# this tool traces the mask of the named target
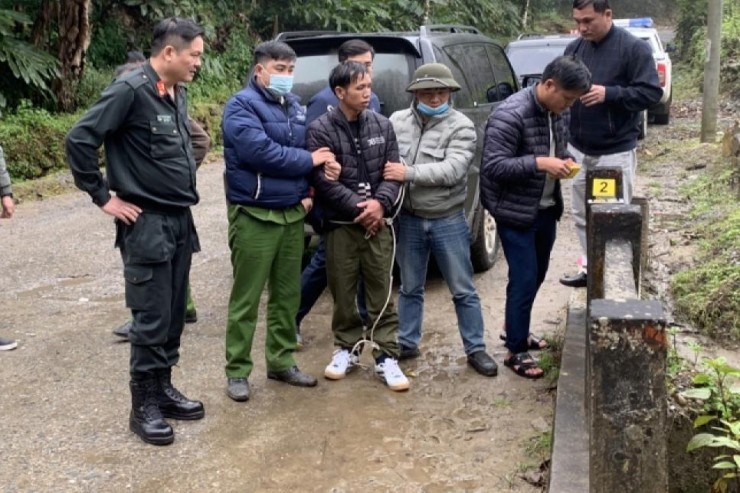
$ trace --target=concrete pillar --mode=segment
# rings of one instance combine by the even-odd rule
[[[666,348],[665,320],[661,303],[657,301],[630,300],[624,301],[593,299],[590,305],[589,324],[589,372],[587,385],[590,401],[589,423],[590,457],[590,493],[666,493],[668,488],[666,454],[666,386],[665,382]]]
[[[587,255],[589,260],[588,275],[588,300],[604,298],[604,271],[607,242],[614,240],[623,240],[629,242],[633,248],[632,259],[632,266],[635,283],[639,290],[640,276],[640,267],[642,232],[641,206],[617,203],[596,203],[589,206],[587,225],[588,249]]]

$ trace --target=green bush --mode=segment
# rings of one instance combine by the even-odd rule
[[[112,81],[114,72],[113,69],[99,69],[88,65],[77,88],[76,99],[77,108],[84,110],[91,106],[99,98],[101,93]]]
[[[3,147],[9,173],[14,181],[38,178],[67,167],[64,149],[64,136],[79,117],[79,114],[51,114],[45,110],[29,108],[28,103],[23,103],[14,114],[7,114],[0,124],[0,143]]]

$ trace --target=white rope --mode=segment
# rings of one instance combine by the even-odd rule
[[[401,209],[401,205],[405,194],[405,186],[402,182],[400,192],[393,205],[395,210],[392,216],[384,219],[386,226],[390,228],[392,240],[392,253],[389,268],[389,283],[387,296],[383,307],[374,321],[370,330],[369,339],[365,336],[354,345],[350,353],[360,355],[362,350],[367,343],[374,349],[380,350],[380,346],[374,341],[374,332],[378,324],[385,312],[390,302],[393,292],[393,269],[395,264],[396,252],[397,248],[396,243],[397,240],[393,224]],[[367,232],[364,239],[369,240],[372,236]],[[401,159],[401,162],[406,166],[405,160]]]

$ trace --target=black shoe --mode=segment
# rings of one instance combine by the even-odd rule
[[[127,339],[129,338],[129,334],[132,327],[132,320],[129,319],[128,321],[113,330],[113,334],[122,338]]]
[[[197,322],[198,321],[197,310],[192,310],[194,311],[190,311],[186,312],[185,319],[185,323],[188,324],[192,324]]]
[[[417,346],[412,348],[400,344],[400,351],[398,359],[400,361],[412,359],[419,357],[421,353]]]
[[[203,418],[205,414],[203,402],[189,399],[185,396],[171,384],[171,368],[158,372],[157,376],[159,384],[158,404],[160,411],[165,418],[169,418],[181,420],[195,420]]]
[[[233,400],[239,402],[243,402],[248,400],[250,395],[250,390],[247,378],[227,378],[227,395]]]
[[[587,286],[587,274],[584,272],[579,272],[578,274],[571,276],[567,276],[560,279],[560,283],[566,286],[571,287],[579,288]]]
[[[157,399],[159,391],[158,381],[151,377],[143,380],[130,380],[130,387],[132,398],[132,409],[130,415],[129,429],[139,436],[144,442],[156,445],[168,445],[174,441],[174,432],[170,425],[166,422],[159,408]]]
[[[317,385],[317,379],[300,371],[296,365],[291,368],[283,371],[268,371],[266,376],[270,379],[277,380],[292,385],[302,387],[313,387]]]
[[[483,350],[479,350],[467,356],[468,362],[479,374],[490,377],[496,376],[498,372],[498,366],[494,359]]]

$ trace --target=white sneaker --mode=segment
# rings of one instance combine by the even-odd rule
[[[339,348],[334,351],[332,360],[325,370],[324,375],[327,379],[334,380],[343,379],[349,371],[351,371],[359,362],[359,357],[355,354],[346,349]]]
[[[409,381],[399,366],[397,360],[393,358],[388,357],[381,363],[375,365],[375,371],[378,377],[385,382],[390,389],[394,391],[404,391],[409,389],[410,385]]]

